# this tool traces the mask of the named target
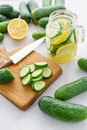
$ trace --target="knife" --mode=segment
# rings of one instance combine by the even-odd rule
[[[45,37],[42,38],[38,40],[37,40],[29,45],[26,46],[11,56],[3,60],[0,64],[0,68],[6,67],[13,63],[16,64],[20,61],[25,57],[37,47],[45,40]]]

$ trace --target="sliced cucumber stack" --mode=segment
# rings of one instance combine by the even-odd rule
[[[22,79],[22,84],[25,86],[27,86],[31,85],[32,90],[37,91],[35,92],[39,92],[44,89],[46,85],[44,81],[43,80],[43,79],[50,78],[51,77],[53,73],[51,69],[51,68],[48,67],[48,63],[46,62],[37,62],[34,64],[29,64],[22,68],[20,71],[19,75]]]

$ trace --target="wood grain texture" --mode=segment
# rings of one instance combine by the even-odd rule
[[[14,76],[15,78],[14,80],[8,83],[1,85],[0,86],[0,93],[4,96],[10,101],[14,104],[19,108],[22,110],[26,110],[41,94],[42,93],[59,77],[62,73],[62,70],[60,66],[59,66],[55,63],[48,59],[44,57],[38,53],[34,51],[32,52],[17,64],[12,64],[8,67]],[[32,90],[30,86],[26,87],[23,86],[21,82],[21,78],[19,77],[19,73],[20,69],[26,65],[31,63],[40,62],[40,61],[44,61],[48,62],[49,67],[53,70],[53,76],[50,78],[45,80],[46,84],[46,88],[41,92],[36,92]],[[11,52],[12,53],[8,53],[5,48],[0,48],[0,61],[1,61],[8,56],[14,53],[20,49],[20,48],[16,50]]]

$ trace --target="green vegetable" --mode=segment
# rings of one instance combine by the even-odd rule
[[[42,6],[44,7],[53,5],[52,4],[52,0],[42,0]]]
[[[35,71],[35,65],[33,64],[29,64],[28,66],[30,70],[30,74],[31,73]]]
[[[49,18],[50,17],[43,17],[38,20],[38,25],[44,28],[45,28],[48,22]]]
[[[7,27],[10,21],[3,21],[5,22],[0,22],[0,33],[4,33],[3,34],[7,32]]]
[[[35,19],[32,15],[32,11],[38,8],[39,8],[39,7],[36,1],[34,0],[30,0],[27,2],[27,6],[31,14],[33,23],[36,24],[37,24],[37,19]]]
[[[65,4],[65,0],[55,0],[55,5],[60,5],[64,6]]]
[[[20,74],[19,74],[21,78],[25,77],[29,72],[30,70],[28,66],[23,67],[20,71]]]
[[[38,39],[39,39],[45,36],[46,35],[45,30],[40,30],[32,33],[32,37],[37,40]]]
[[[19,11],[15,10],[14,10],[8,15],[6,15],[6,17],[11,19],[16,18],[19,16]]]
[[[13,11],[13,7],[12,6],[7,4],[2,4],[4,5],[0,5],[0,14],[4,15],[8,15]]]
[[[87,107],[83,105],[72,103],[67,102],[56,99],[53,98],[48,96],[43,96],[45,97],[41,97],[38,102],[39,108],[45,113],[50,116],[54,117],[54,118],[70,122],[77,122],[87,119]]]
[[[43,76],[41,75],[35,78],[32,78],[33,83],[34,82],[43,80]]]
[[[0,14],[0,22],[6,21],[7,20],[6,16]]]
[[[38,82],[34,82],[33,85],[33,90],[37,91],[38,92],[39,92],[45,88],[45,86],[46,86],[44,81],[36,81]]]
[[[85,71],[87,71],[87,58],[79,58],[77,62],[77,63],[80,68],[81,69]]]
[[[31,15],[27,7],[25,2],[23,1],[21,1],[19,5],[20,18],[24,19],[27,23],[30,22],[31,18]]]
[[[53,73],[51,69],[52,68],[46,67],[44,68],[43,69],[42,75],[44,78],[48,78],[51,77]]]
[[[64,85],[59,88],[55,91],[55,95],[54,93],[56,99],[65,100],[69,99],[87,90],[87,77],[82,77],[84,78],[81,78],[77,80],[70,83]]]
[[[43,68],[48,66],[48,63],[46,62],[36,62],[35,65],[36,68]]]
[[[45,88],[45,85],[46,87],[44,80],[43,82],[43,78],[47,78],[51,77],[53,72],[52,71],[48,66],[48,63],[43,61],[44,62],[37,62],[34,64],[29,64],[22,68],[20,71],[19,75],[22,79],[22,84],[25,86],[31,85],[32,90],[37,91],[35,92],[39,92]]]
[[[61,9],[65,9],[65,7],[63,6],[53,5],[55,6],[44,7],[38,8],[32,11],[32,13],[31,13],[33,18],[37,18],[36,19],[44,17],[49,16],[53,11]]]
[[[29,74],[22,79],[22,84],[26,86],[31,84],[32,79],[31,74]]]
[[[39,69],[37,70],[32,73],[32,77],[35,78],[36,78],[42,74],[42,69]]]
[[[14,76],[13,75],[8,68],[2,68],[4,69],[0,69],[0,84],[3,84],[8,82],[14,79]]]
[[[0,33],[0,41],[1,43],[4,39],[4,34]]]

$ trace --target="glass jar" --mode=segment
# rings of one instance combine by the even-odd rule
[[[48,25],[47,23],[46,30],[46,44],[49,56],[50,56],[50,58],[56,62],[61,63],[67,62],[74,58],[75,54],[76,56],[77,49],[79,38],[81,38],[81,42],[83,41],[84,37],[84,30],[83,26],[80,26],[76,24],[77,20],[77,15],[67,10],[58,10],[56,11],[55,11],[50,15]],[[79,37],[79,34],[81,34],[81,37]]]

